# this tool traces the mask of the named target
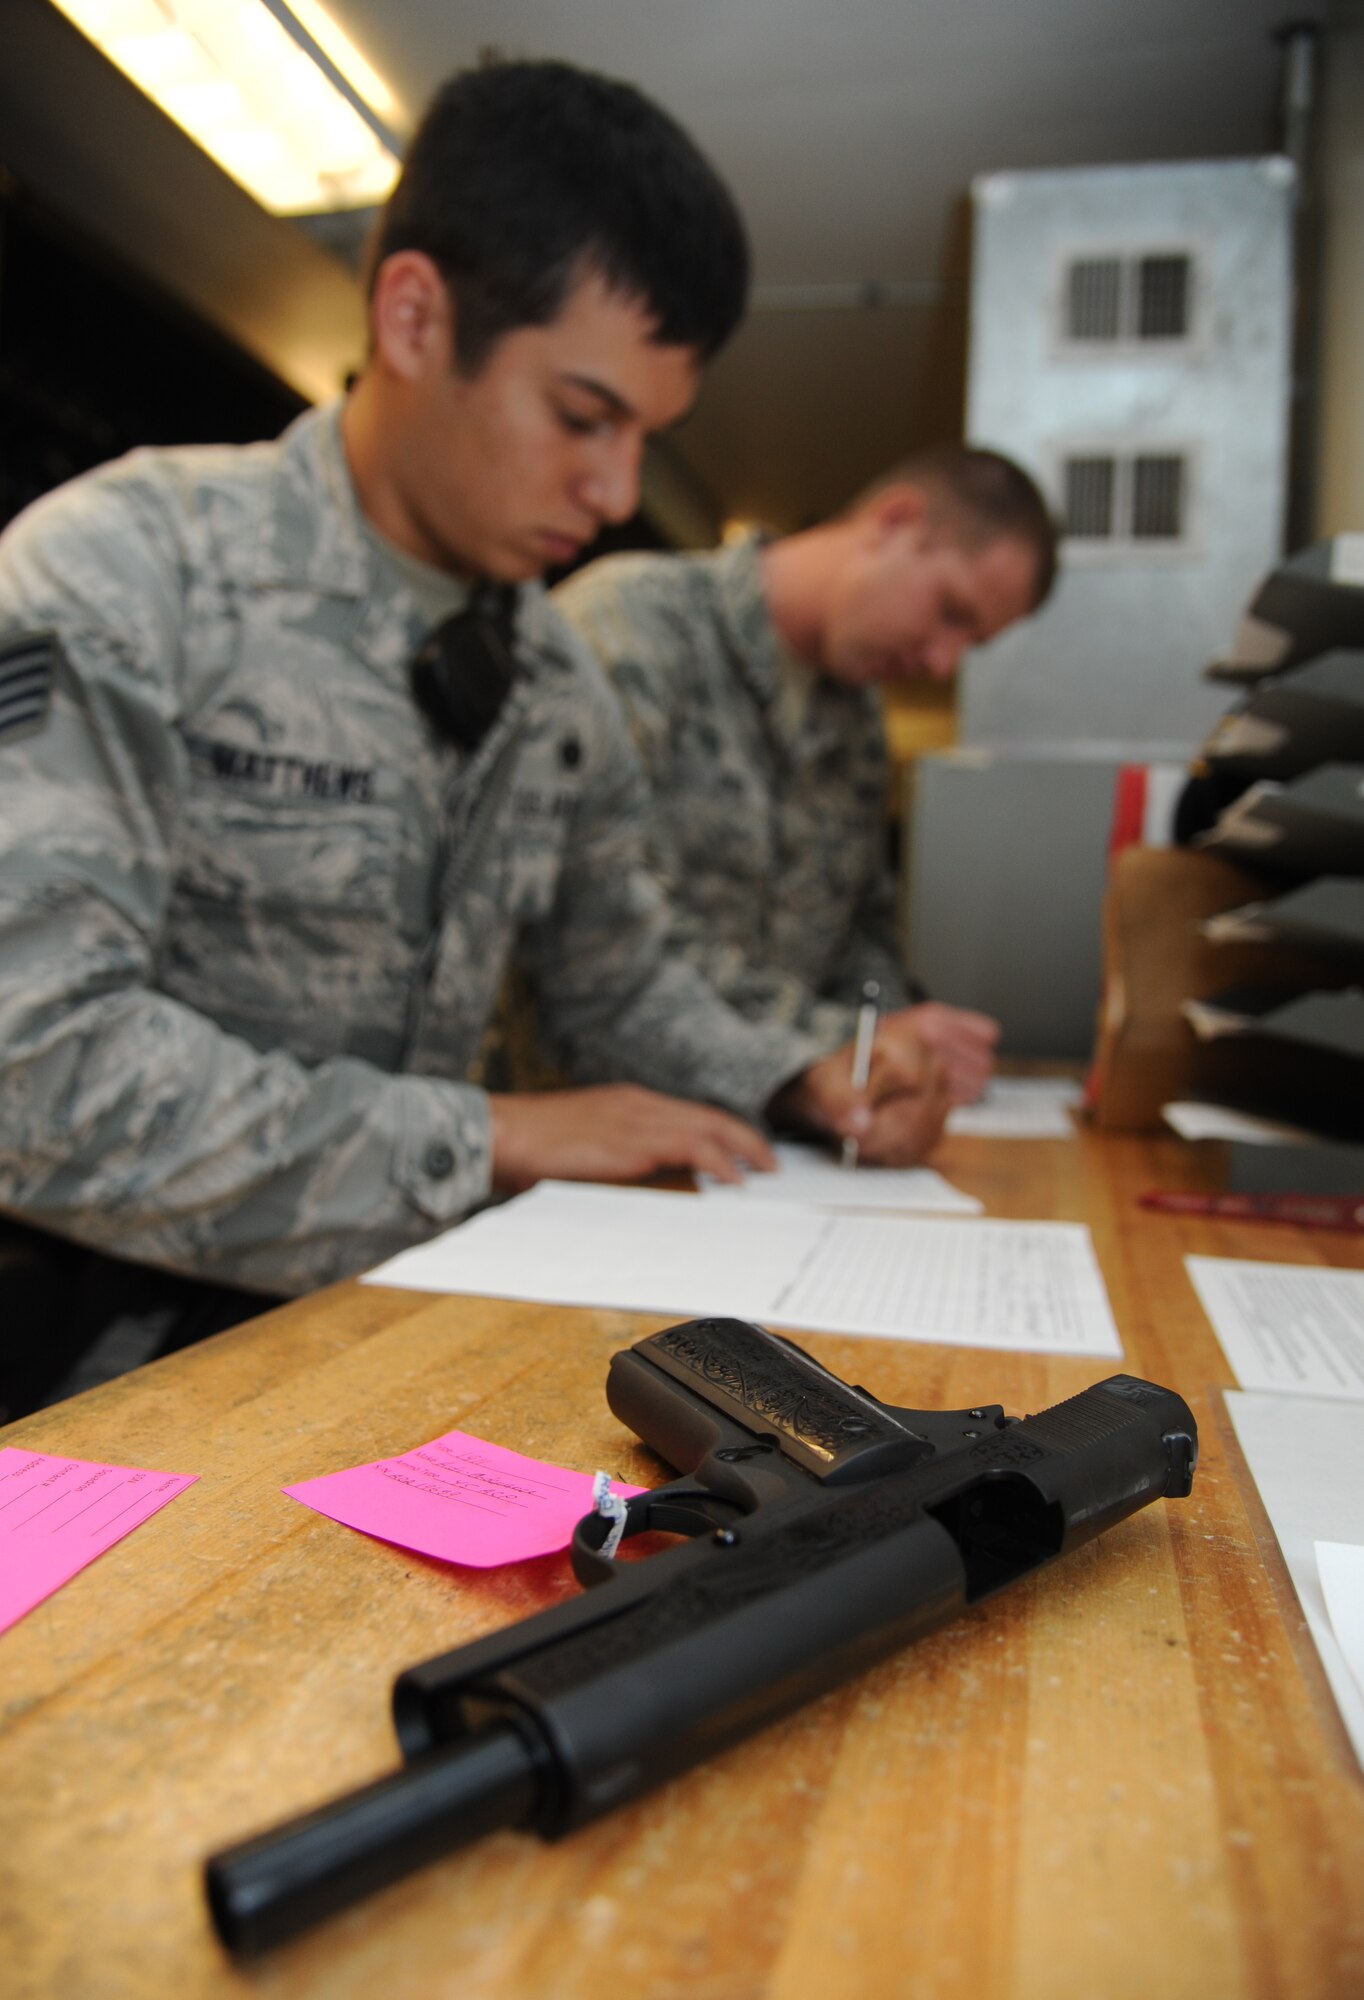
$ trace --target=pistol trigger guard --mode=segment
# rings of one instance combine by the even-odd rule
[[[694,1538],[728,1526],[741,1517],[743,1510],[703,1489],[679,1483],[633,1495],[627,1502],[623,1540],[645,1532],[665,1532]],[[601,1553],[613,1525],[607,1517],[597,1512],[580,1519],[575,1528],[570,1552],[576,1579],[585,1586],[603,1583],[615,1574],[616,1560]]]

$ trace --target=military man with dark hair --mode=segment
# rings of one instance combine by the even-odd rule
[[[908,1158],[932,1141],[943,1111],[929,1073],[885,1050],[866,1092],[805,1032],[747,1023],[665,950],[666,912],[639,860],[643,789],[618,711],[592,660],[533,580],[634,510],[643,441],[691,407],[702,365],[741,316],[748,261],[731,198],[679,127],[630,87],[555,64],[508,64],[454,78],[420,128],[379,234],[370,287],[371,353],[346,401],[305,415],[275,445],[137,452],[37,502],[0,543],[0,1209],[38,1233],[233,1290],[218,1319],[354,1271],[543,1175],[626,1180],[672,1164],[728,1175],[771,1158],[752,1122],[768,1113],[836,1134],[856,1131],[868,1157]],[[584,1088],[545,1096],[491,1096],[470,1079],[501,974],[514,955],[528,972],[557,1058]]]
[[[878,1041],[935,1052],[955,1102],[976,1098],[990,1075],[998,1026],[986,1016],[927,999],[905,972],[897,935],[895,883],[886,857],[887,758],[880,689],[916,677],[949,678],[967,647],[986,641],[1045,601],[1056,573],[1056,531],[1034,483],[1016,464],[992,452],[945,444],[900,463],[830,521],[775,541],[755,534],[713,555],[609,557],[574,574],[554,595],[610,673],[653,789],[648,860],[671,902],[671,942],[744,1017],[795,1029],[833,1050],[853,1032],[864,986],[874,980],[884,1009]]]

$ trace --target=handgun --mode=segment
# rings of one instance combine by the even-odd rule
[[[209,1906],[220,1937],[233,1953],[258,1953],[435,1857],[507,1826],[556,1840],[732,1745],[1159,1498],[1188,1495],[1197,1458],[1196,1422],[1178,1394],[1120,1373],[1033,1417],[1009,1418],[998,1405],[934,1412],[892,1406],[837,1377],[791,1341],[738,1319],[701,1318],[654,1333],[611,1358],[607,1386],[609,1408],[682,1476],[628,1500],[623,1524],[593,1512],[576,1525],[571,1560],[583,1592],[512,1626],[400,1673],[392,1706],[403,1761],[397,1772],[209,1859],[205,1872]],[[636,1561],[609,1554],[613,1528],[627,1537],[654,1531],[680,1539]]]

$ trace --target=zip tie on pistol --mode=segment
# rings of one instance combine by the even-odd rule
[[[593,1476],[592,1491],[593,1511],[606,1517],[613,1523],[599,1553],[608,1558],[614,1558],[624,1534],[627,1517],[627,1501],[611,1491],[610,1475],[599,1469]]]

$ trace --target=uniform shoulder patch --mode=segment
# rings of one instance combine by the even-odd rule
[[[60,652],[58,637],[53,631],[33,631],[0,639],[0,744],[38,733],[45,725],[49,709],[52,682]]]

